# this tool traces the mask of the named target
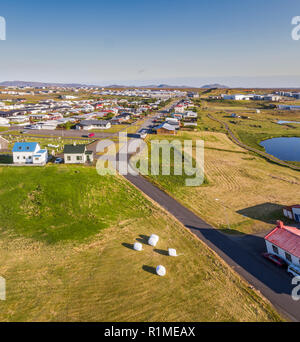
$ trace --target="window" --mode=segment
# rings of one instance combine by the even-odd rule
[[[31,157],[31,156],[29,156],[28,158],[30,161]]]
[[[279,254],[278,248],[276,246],[272,245],[272,247],[273,251],[277,254]]]
[[[70,161],[71,161],[71,156],[67,156],[67,160]]]
[[[82,160],[82,156],[77,156],[77,161],[81,161]]]
[[[292,262],[292,259],[290,254],[286,252],[285,251],[285,256],[288,261],[291,262]]]

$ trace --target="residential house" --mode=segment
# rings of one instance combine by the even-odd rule
[[[76,125],[76,129],[84,130],[101,129],[107,129],[111,128],[111,124],[110,121],[104,120],[84,120],[80,122],[80,123]]]
[[[266,247],[268,252],[279,256],[283,259],[289,264],[294,264],[300,267],[300,231],[297,227],[292,227],[284,226],[283,222],[279,221],[278,220],[276,228],[269,233],[265,238]]]
[[[9,145],[9,141],[4,138],[1,136],[0,137],[0,150],[7,150]]]
[[[4,118],[0,118],[0,126],[5,127],[10,126],[9,121],[8,119]]]
[[[297,222],[300,222],[300,205],[291,205],[293,206],[288,206],[283,208],[283,212],[284,216],[288,218]]]
[[[72,145],[66,145],[65,144],[63,154],[64,152],[64,158],[65,164],[84,164],[88,162],[93,162],[93,152],[91,151],[87,151],[86,145],[81,145],[74,144]]]
[[[155,130],[157,134],[162,134],[175,135],[177,134],[176,129],[176,127],[166,122],[158,126],[153,128],[153,130]]]
[[[120,124],[129,120],[130,120],[130,114],[126,113],[123,113],[111,119],[112,124]]]
[[[13,152],[13,160],[14,164],[38,164],[42,165],[47,163],[48,157],[48,151],[45,149],[41,149],[40,145],[38,143],[34,142],[18,142],[14,144],[12,152]]]

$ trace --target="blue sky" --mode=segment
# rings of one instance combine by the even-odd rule
[[[115,83],[132,84],[163,83],[197,85],[214,82],[224,82],[230,86],[300,86],[300,72],[299,68],[300,42],[291,40],[291,18],[300,14],[300,0],[254,0],[250,1],[232,0],[111,0],[78,0],[66,1],[10,0],[1,4],[0,15],[7,19],[7,41],[0,41],[0,80],[25,80],[63,82],[77,82],[101,84]]]

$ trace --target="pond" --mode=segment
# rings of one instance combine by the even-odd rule
[[[266,152],[274,156],[279,159],[287,161],[295,161],[300,162],[300,138],[294,137],[281,137],[277,138],[274,138],[263,141],[259,144],[265,148]]]
[[[290,124],[288,123],[293,124],[300,124],[300,122],[296,121],[290,121],[280,120],[276,122],[279,124]]]

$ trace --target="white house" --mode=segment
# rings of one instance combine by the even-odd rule
[[[64,148],[64,158],[65,164],[84,164],[88,162],[93,162],[93,152],[91,151],[87,151],[86,146],[87,145],[78,145],[75,144],[71,145],[65,145]]]
[[[183,104],[178,104],[180,105],[176,105],[174,108],[174,111],[177,113],[184,113],[186,108]]]
[[[292,206],[288,206],[283,208],[283,212],[284,216],[288,218],[297,222],[300,222],[300,205],[294,205]]]
[[[4,150],[8,149],[9,143],[10,142],[1,136],[0,137],[0,150]]]
[[[250,98],[253,98],[253,95],[236,94],[230,95],[222,94],[221,97],[222,99],[227,100],[234,100],[238,101],[243,100],[250,100]]]
[[[9,121],[8,119],[0,117],[0,126],[1,126],[5,127],[10,126]]]
[[[41,149],[40,145],[38,143],[34,142],[19,142],[15,143],[12,151],[13,153],[13,162],[16,164],[38,164],[42,165],[47,163],[48,157],[48,153],[46,149]]]
[[[111,128],[111,124],[109,121],[105,120],[84,120],[82,121],[76,125],[76,129],[88,130],[97,129],[107,129]]]
[[[268,253],[274,254],[279,256],[283,259],[289,264],[293,264],[299,266],[300,266],[300,231],[297,227],[292,227],[284,226],[283,222],[279,221],[277,223],[277,227],[268,234],[265,239],[266,246]]]

